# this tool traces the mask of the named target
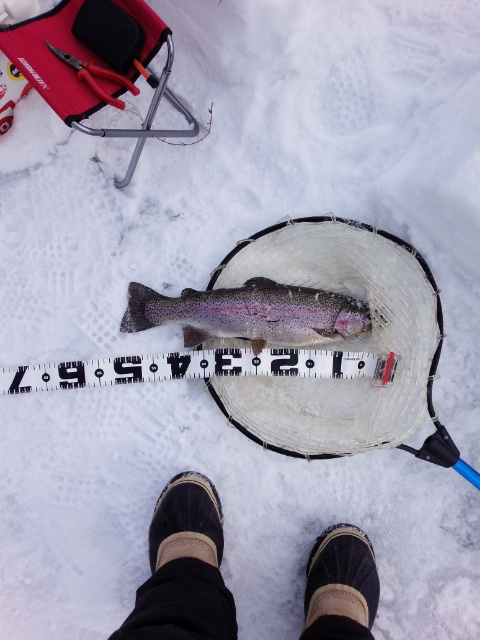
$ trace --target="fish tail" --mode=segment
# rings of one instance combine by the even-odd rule
[[[149,321],[145,314],[145,307],[148,302],[165,298],[152,289],[136,282],[130,282],[128,290],[128,305],[121,322],[120,329],[121,332],[132,333],[141,331],[157,326]]]

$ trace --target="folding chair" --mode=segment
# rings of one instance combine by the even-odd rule
[[[169,28],[143,0],[63,0],[51,10],[36,17],[17,24],[0,27],[0,48],[67,125],[89,135],[105,137],[137,138],[137,142],[125,176],[122,180],[115,180],[115,186],[121,188],[129,185],[147,138],[151,137],[170,138],[196,137],[199,132],[199,126],[193,115],[167,87],[174,57],[172,34]],[[134,82],[142,73],[155,91],[142,127],[137,129],[90,128],[80,122],[103,107],[113,98],[117,99],[128,90],[122,84],[110,78],[97,77],[92,66],[92,75],[97,86],[94,90],[83,74],[76,71],[53,53],[46,42],[78,59],[88,68],[89,64],[114,71]],[[153,120],[163,95],[185,118],[191,127],[184,130],[152,129]],[[160,77],[156,77],[148,67],[164,43],[167,48],[167,59]],[[139,34],[131,35],[135,25],[140,25]]]

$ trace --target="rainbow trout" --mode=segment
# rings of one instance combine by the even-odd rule
[[[197,346],[212,336],[223,338],[242,338],[251,340],[254,355],[260,353],[267,342],[276,345],[295,347],[317,346],[339,337],[352,338],[371,330],[371,317],[367,303],[341,294],[309,288],[279,284],[265,277],[254,277],[239,288],[198,291],[188,288],[183,290],[179,298],[166,297],[139,283],[131,282],[128,291],[128,306],[121,323],[120,331],[129,333],[141,331],[170,322],[183,324],[184,344],[186,348]]]

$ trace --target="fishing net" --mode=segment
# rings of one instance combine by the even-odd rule
[[[350,380],[270,377],[215,377],[208,381],[208,389],[231,423],[252,439],[267,448],[291,455],[312,458],[354,454],[378,448],[396,447],[430,420],[426,389],[431,375],[432,361],[442,339],[438,318],[440,312],[437,288],[426,263],[414,248],[392,235],[363,224],[330,216],[286,221],[265,230],[238,244],[212,275],[208,289],[239,287],[251,277],[263,276],[284,284],[317,288],[349,295],[369,302],[372,318],[372,332],[359,339],[329,343],[324,348],[342,351],[364,351],[377,354],[394,353],[400,359],[394,381],[389,387],[375,387],[367,377]],[[225,340],[220,343],[206,343],[206,347],[246,348],[242,340]]]

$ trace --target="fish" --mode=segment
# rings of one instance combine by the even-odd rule
[[[349,339],[357,337],[371,330],[371,317],[369,307],[366,302],[341,294],[318,289],[280,284],[268,278],[259,276],[248,279],[242,287],[200,291],[189,288],[184,289],[179,298],[165,296],[140,283],[130,282],[128,289],[128,305],[121,322],[120,331],[126,333],[142,331],[171,322],[183,324],[184,348],[197,347],[211,337],[224,338],[238,338],[250,340],[254,355],[260,354],[266,344],[294,347],[314,347],[341,338]]]

